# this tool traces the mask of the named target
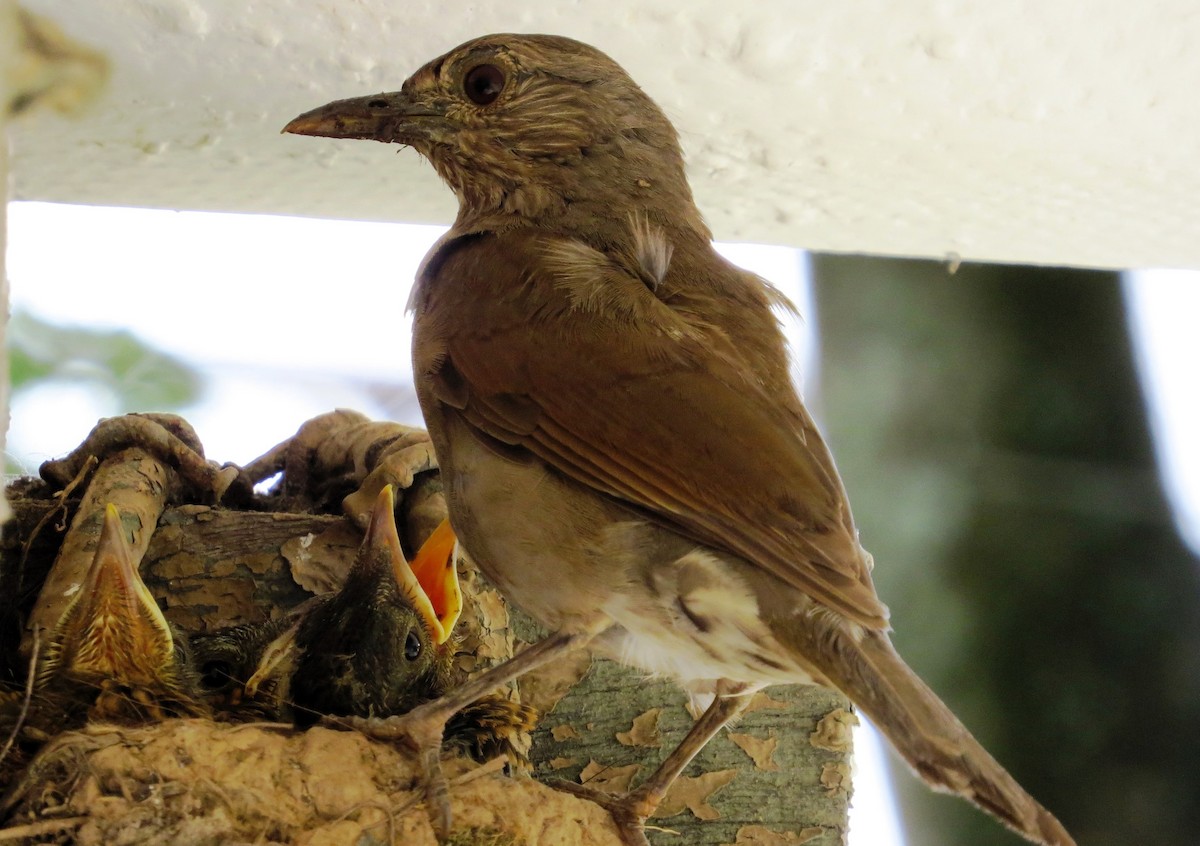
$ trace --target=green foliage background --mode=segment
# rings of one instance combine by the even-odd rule
[[[120,411],[175,411],[195,403],[202,394],[203,380],[200,374],[186,363],[151,346],[129,331],[55,325],[27,312],[13,313],[7,332],[10,381],[13,400],[35,386],[53,382],[66,382],[89,385],[107,393]],[[6,457],[6,473],[23,472],[10,457]],[[64,444],[63,452],[75,445]]]

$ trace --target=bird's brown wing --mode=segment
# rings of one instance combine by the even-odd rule
[[[425,268],[412,304],[417,313],[417,377],[430,380],[436,399],[454,408],[484,436],[528,450],[569,477],[629,503],[697,540],[755,563],[826,606],[863,625],[886,627],[886,610],[874,592],[865,557],[856,540],[840,484],[824,444],[803,411],[770,396],[722,332],[672,311],[637,278],[604,260],[565,262],[551,258],[556,245],[545,238],[519,232],[447,240]]]

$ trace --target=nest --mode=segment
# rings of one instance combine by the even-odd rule
[[[404,750],[370,740],[355,732],[316,727],[303,732],[273,726],[224,724],[189,718],[134,729],[101,724],[61,735],[44,749],[7,796],[8,827],[0,831],[0,841],[117,846],[140,844],[294,844],[298,846],[333,846],[337,844],[404,844],[408,846],[436,846],[413,760]],[[526,777],[506,775],[499,759],[481,766],[456,758],[446,762],[455,826],[449,844],[456,846],[609,846],[620,843],[607,813],[594,804],[554,790]]]
[[[0,610],[3,715],[17,724],[0,726],[0,789],[4,789],[0,842],[103,844],[436,844],[423,800],[421,776],[408,749],[335,728],[294,729],[289,723],[220,722],[205,718],[165,718],[149,701],[138,724],[60,722],[37,685],[24,689],[37,675],[38,633],[51,631],[90,563],[105,503],[115,503],[142,528],[132,537],[143,578],[175,631],[191,633],[275,618],[315,593],[338,589],[360,539],[370,506],[385,483],[404,493],[399,509],[404,543],[414,550],[446,514],[434,457],[425,432],[340,411],[308,421],[292,438],[243,468],[208,461],[187,422],[165,415],[130,415],[103,421],[71,455],[42,466],[43,481],[21,480],[8,488],[16,517],[5,529],[2,592],[11,602]],[[605,810],[509,771],[505,758],[481,764],[457,758],[446,761],[454,822],[452,846],[616,844],[620,841]],[[465,561],[459,564],[466,598],[454,675],[459,680],[512,654],[513,640],[504,603]],[[96,700],[131,695],[118,678]],[[257,487],[273,475],[277,478],[264,494]],[[25,642],[17,645],[12,634],[25,631]]]

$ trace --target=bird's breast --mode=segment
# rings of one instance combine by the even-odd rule
[[[473,560],[503,594],[551,629],[580,628],[596,619],[597,598],[614,589],[612,582],[620,576],[597,562],[593,549],[596,539],[613,517],[614,506],[583,491],[536,459],[517,460],[490,447],[452,410],[441,415],[441,426],[431,425],[454,530]]]
[[[430,419],[454,526],[471,558],[504,595],[551,630],[580,630],[606,619],[614,625],[596,642],[602,654],[662,676],[674,677],[696,692],[708,690],[712,681],[723,678],[755,685],[810,680],[808,675],[761,621],[756,594],[738,572],[749,565],[706,549],[589,488],[564,477],[535,458],[519,462],[488,447],[453,410]]]

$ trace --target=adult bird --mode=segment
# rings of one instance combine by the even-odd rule
[[[690,692],[717,696],[681,745],[646,783],[612,805],[629,843],[646,843],[640,825],[693,754],[741,708],[750,692],[775,683],[809,682],[839,688],[867,713],[921,777],[980,806],[1035,844],[1073,844],[1071,837],[981,746],[895,652],[888,637],[888,612],[877,596],[835,464],[788,376],[785,341],[771,308],[782,300],[765,282],[720,257],[692,197],[676,132],[659,108],[612,59],[586,44],[555,36],[498,34],[471,40],[420,68],[397,92],[338,101],[295,118],[285,132],[405,144],[422,154],[459,198],[455,224],[426,257],[413,291],[415,381],[438,457],[454,530],[485,574],[510,598],[556,633],[506,669],[517,673],[583,642],[646,670],[675,676]],[[426,706],[403,729],[427,743],[444,712]]]

